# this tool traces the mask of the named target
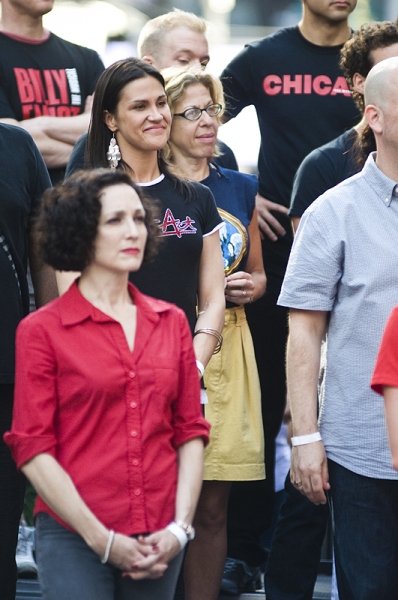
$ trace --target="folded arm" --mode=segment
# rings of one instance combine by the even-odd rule
[[[92,101],[92,95],[86,99],[85,111],[77,116],[67,117],[41,116],[20,121],[10,118],[6,118],[0,119],[0,122],[21,127],[30,133],[39,149],[48,168],[54,168],[66,166],[75,143],[82,134],[87,130],[89,125]]]

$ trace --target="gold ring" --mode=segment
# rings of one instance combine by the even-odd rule
[[[300,487],[302,486],[302,482],[294,482],[294,485],[299,488]]]

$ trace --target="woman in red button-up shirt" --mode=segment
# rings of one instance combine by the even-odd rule
[[[5,435],[17,464],[32,482],[38,493],[36,505],[37,553],[43,600],[81,598],[93,600],[172,598],[184,545],[192,534],[191,525],[201,485],[204,441],[208,441],[208,426],[200,411],[198,378],[190,331],[184,314],[175,306],[143,295],[128,282],[128,272],[138,270],[142,262],[153,253],[155,225],[150,207],[124,171],[99,170],[79,174],[45,195],[38,224],[45,261],[58,270],[82,270],[81,278],[60,298],[24,319],[17,332],[16,396],[12,431]]]

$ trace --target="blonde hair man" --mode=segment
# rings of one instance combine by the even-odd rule
[[[175,9],[170,12],[148,21],[140,32],[137,45],[138,54],[143,60],[152,64],[160,70],[174,65],[187,66],[197,65],[205,68],[210,60],[206,36],[207,24],[205,20],[191,13]]]

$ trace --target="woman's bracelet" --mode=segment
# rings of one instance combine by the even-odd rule
[[[184,549],[188,541],[188,536],[184,529],[179,525],[175,522],[171,522],[168,526],[167,524],[166,530],[170,531],[177,539],[179,541],[181,549],[182,550]]]
[[[193,335],[194,337],[197,335],[202,333],[211,335],[217,338],[218,341],[213,353],[214,354],[218,353],[221,349],[223,341],[223,338],[221,334],[217,331],[213,329],[209,328],[203,328],[195,331]]]
[[[291,439],[292,446],[296,446],[308,444],[322,440],[320,432],[316,432],[311,434],[293,437]]]
[[[108,562],[110,552],[114,539],[115,535],[115,531],[114,530],[110,530],[107,544],[104,555],[101,559],[101,563],[104,564]]]
[[[201,377],[203,377],[205,369],[203,363],[198,360],[196,360],[196,364],[197,368],[201,374]]]

